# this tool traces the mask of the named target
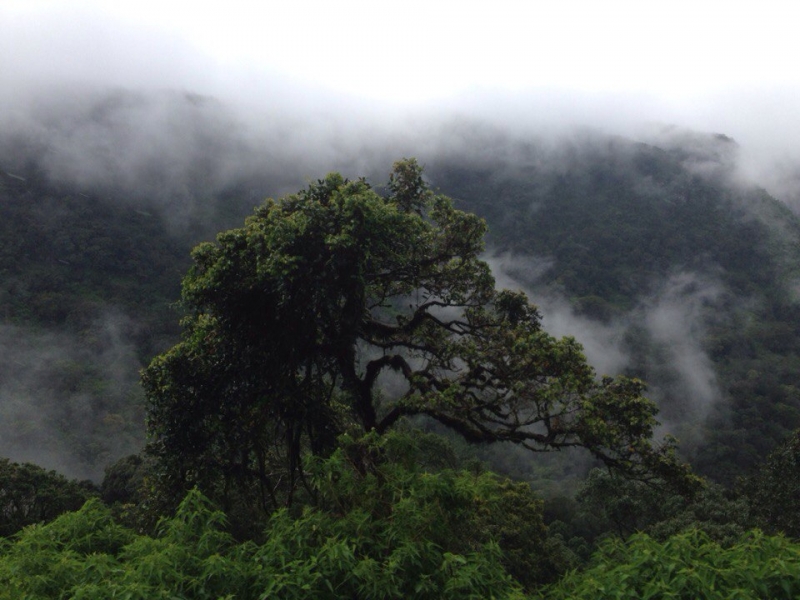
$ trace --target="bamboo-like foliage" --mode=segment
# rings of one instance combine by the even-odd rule
[[[749,600],[797,598],[800,593],[800,546],[781,536],[769,537],[756,530],[746,535],[731,547],[722,547],[700,531],[691,531],[674,536],[661,543],[644,534],[636,534],[626,542],[613,538],[603,545],[593,560],[592,566],[583,572],[575,572],[548,590],[542,597],[549,600],[606,598],[639,600],[646,599],[682,599],[686,600],[732,598]]]
[[[195,489],[181,503],[174,517],[162,520],[155,536],[138,535],[114,522],[109,509],[93,499],[77,512],[67,514],[46,525],[28,527],[16,537],[0,543],[0,599],[40,598],[107,599],[234,599],[244,600],[325,598],[448,599],[523,598],[521,588],[507,572],[497,523],[507,518],[527,520],[526,554],[532,566],[546,561],[541,506],[527,486],[503,481],[494,475],[455,471],[433,474],[390,460],[392,442],[372,440],[358,446],[384,458],[375,462],[369,474],[360,473],[345,450],[338,450],[330,459],[317,461],[309,469],[310,484],[320,491],[321,504],[294,517],[285,508],[273,514],[266,525],[263,543],[237,542],[226,530],[226,517]]]

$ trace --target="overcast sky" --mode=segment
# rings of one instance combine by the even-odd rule
[[[328,106],[391,112],[454,111],[482,114],[538,113],[542,122],[562,117],[596,124],[653,121],[727,133],[754,151],[770,146],[791,153],[800,137],[800,37],[796,33],[800,9],[790,2],[619,1],[417,1],[394,2],[349,0],[284,2],[131,0],[1,0],[0,5],[0,99],[17,98],[40,83],[78,82],[118,86],[184,89],[259,106],[280,100],[296,107]]]
[[[120,81],[172,77],[167,68],[192,65],[179,79],[200,84],[204,76],[225,69],[250,69],[263,74],[282,73],[335,90],[385,101],[424,102],[475,89],[494,89],[511,92],[549,87],[588,91],[638,92],[678,101],[733,89],[797,86],[800,75],[795,67],[800,42],[795,29],[800,10],[788,2],[575,1],[457,2],[416,1],[388,2],[350,0],[273,2],[265,1],[74,0],[69,1],[3,0],[4,68],[25,67],[50,68],[53,75],[111,78]]]

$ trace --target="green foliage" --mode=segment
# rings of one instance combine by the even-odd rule
[[[635,306],[638,299],[652,291],[652,286],[678,269],[705,272],[723,267],[723,274],[738,294],[757,293],[776,284],[774,277],[798,257],[795,249],[790,256],[779,256],[774,250],[789,249],[768,231],[766,220],[782,221],[785,229],[797,233],[797,221],[786,208],[760,190],[736,188],[720,176],[699,173],[674,153],[655,146],[620,139],[587,138],[566,144],[561,156],[550,157],[534,144],[504,143],[511,159],[499,152],[479,166],[459,159],[443,160],[431,168],[436,184],[460,201],[460,206],[485,217],[490,226],[489,240],[501,251],[506,250],[555,259],[556,267],[541,274],[542,282],[559,285],[572,298],[601,299],[612,304],[615,313]],[[556,163],[547,168],[548,157]]]
[[[649,526],[646,531],[656,539],[664,540],[671,536],[693,529],[701,531],[715,542],[727,547],[733,544],[746,530],[754,525],[747,499],[718,485],[710,483],[690,500],[675,497],[664,500],[668,508],[663,519]]]
[[[108,506],[116,503],[127,504],[134,504],[143,500],[145,481],[149,465],[147,459],[140,454],[133,454],[122,458],[105,469],[105,476],[101,485],[101,497]]]
[[[302,598],[523,598],[519,580],[540,598],[793,598],[800,594],[800,546],[780,536],[772,537],[753,531],[724,546],[693,529],[660,541],[640,533],[624,542],[616,538],[606,540],[588,567],[542,589],[565,566],[563,554],[547,538],[541,519],[541,504],[526,485],[510,483],[491,474],[446,470],[438,474],[422,471],[413,460],[423,449],[412,437],[391,435],[379,439],[374,436],[358,441],[346,440],[328,460],[314,459],[307,472],[318,495],[318,507],[307,507],[294,516],[289,509],[280,509],[268,520],[263,543],[237,542],[226,530],[226,517],[196,490],[188,494],[172,518],[162,520],[155,536],[138,535],[114,522],[111,511],[94,498],[77,512],[64,514],[49,524],[32,526],[0,543],[0,599],[100,598],[229,599]]]
[[[0,366],[0,454],[11,456],[38,456],[49,464],[70,465],[74,474],[100,479],[104,466],[122,453],[137,450],[144,442],[144,410],[137,370],[155,353],[173,343],[179,332],[171,305],[180,297],[176,275],[188,263],[185,253],[190,244],[176,240],[156,215],[148,215],[118,198],[114,201],[50,182],[40,173],[27,175],[25,180],[11,178],[0,168],[0,344],[4,347]]]
[[[225,531],[226,519],[197,490],[189,493],[172,518],[162,520],[154,537],[139,535],[113,522],[111,511],[95,500],[47,525],[31,527],[0,546],[0,598],[152,598],[179,599],[352,598],[522,598],[522,592],[505,568],[521,570],[530,586],[553,579],[556,556],[547,547],[540,505],[526,485],[509,483],[492,475],[449,470],[436,475],[385,458],[416,446],[412,440],[390,436],[379,441],[347,442],[327,460],[315,460],[309,471],[320,500],[318,508],[307,507],[295,517],[286,508],[274,513],[267,524],[263,543],[238,543]],[[350,459],[357,454],[368,454],[374,458],[368,473]]]
[[[635,534],[626,543],[614,538],[605,542],[586,571],[572,573],[546,591],[541,597],[549,600],[611,598],[638,600],[647,599],[704,599],[735,598],[759,600],[766,598],[796,598],[800,592],[800,547],[783,537],[769,537],[756,530],[740,538],[736,544],[726,548],[719,545],[698,531],[689,531],[659,542],[644,534]]]
[[[80,511],[62,516],[51,524],[27,529],[3,547],[0,564],[0,598],[81,598],[85,599],[126,598],[180,598],[215,599],[227,597],[258,597],[247,594],[247,579],[240,574],[239,556],[231,537],[220,530],[225,517],[212,509],[205,498],[192,492],[182,503],[175,517],[162,523],[160,534],[154,538],[138,536],[113,521],[110,510],[95,500],[88,502]]]
[[[153,532],[160,517],[166,512],[163,507],[153,504],[152,485],[154,466],[154,460],[143,452],[124,457],[106,468],[104,477],[100,487],[100,495],[104,503],[112,509],[114,519],[138,532]]]
[[[168,305],[178,298],[178,286],[174,278],[175,270],[186,264],[182,243],[168,232],[159,218],[135,207],[106,202],[97,196],[43,184],[43,176],[32,175],[27,181],[10,181],[0,174],[9,184],[0,186],[0,304],[3,308],[0,317],[6,322],[26,325],[61,326],[82,332],[110,304],[136,316],[141,326],[135,338],[142,357],[149,357],[163,346],[165,336],[173,336],[177,333],[169,318]]]
[[[32,526],[24,530],[14,538],[5,542],[0,548],[0,598],[16,599],[23,598],[45,599],[67,597],[101,598],[99,594],[82,596],[69,593],[87,585],[97,588],[105,582],[115,566],[112,556],[133,539],[132,534],[123,528],[114,524],[108,511],[96,498],[86,503],[79,511],[65,514],[49,524]]]
[[[76,510],[97,493],[92,483],[87,481],[82,482],[67,480],[64,476],[29,463],[18,464],[5,459],[0,459],[0,537],[8,536],[31,524],[51,521],[63,513]]]
[[[796,539],[800,538],[800,430],[797,430],[771,453],[755,474],[743,481],[743,489],[750,501],[751,509],[758,525],[770,532],[779,532]]]
[[[487,264],[479,259],[486,225],[477,217],[454,209],[450,199],[428,191],[416,161],[396,163],[387,198],[377,195],[364,180],[348,181],[335,173],[280,201],[268,201],[240,228],[219,234],[216,244],[202,244],[193,251],[194,265],[183,281],[183,301],[188,310],[183,341],[154,360],[142,375],[148,401],[148,423],[161,473],[159,484],[163,497],[175,501],[194,485],[222,503],[229,516],[236,503],[246,521],[291,501],[299,488],[306,487],[301,468],[303,454],[330,455],[341,432],[385,432],[404,416],[425,414],[474,443],[512,441],[536,452],[581,445],[612,466],[638,477],[670,477],[692,486],[692,478],[676,459],[671,442],[655,449],[649,441],[656,423],[654,404],[643,397],[644,384],[636,380],[603,378],[599,383],[574,338],[556,339],[542,329],[538,312],[522,293],[497,292]],[[380,396],[381,378],[391,372],[399,379],[398,392],[384,401]]]
[[[506,568],[522,571],[529,585],[550,580],[558,557],[548,552],[540,505],[525,484],[512,484],[488,473],[478,474],[462,471],[422,472],[407,459],[415,453],[408,438],[389,437],[381,440],[348,441],[327,460],[316,460],[309,470],[319,492],[318,508],[305,510],[300,518],[293,521],[285,509],[270,518],[267,543],[262,547],[260,556],[275,572],[273,592],[283,593],[300,582],[312,585],[307,595],[327,597],[326,588],[333,587],[338,597],[429,598],[485,597],[515,595],[513,580],[506,573]],[[405,465],[385,458],[395,456],[401,446]],[[297,597],[303,597],[303,590],[297,589]],[[305,569],[296,576],[293,569]]]
[[[750,519],[747,501],[727,491],[720,486],[706,483],[701,489],[690,495],[677,494],[661,485],[626,480],[606,471],[595,469],[590,474],[577,496],[580,508],[577,518],[580,528],[590,535],[587,539],[588,543],[600,536],[614,535],[623,540],[635,533],[644,532],[662,541],[673,535],[693,529],[700,530],[717,543],[728,545],[734,542],[753,524]]]

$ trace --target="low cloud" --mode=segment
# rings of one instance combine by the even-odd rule
[[[11,325],[0,325],[0,455],[19,462],[33,462],[75,478],[100,480],[105,466],[122,456],[139,450],[144,440],[143,404],[138,385],[139,365],[131,339],[133,324],[122,314],[110,311],[95,321],[82,337],[65,333],[47,332]]]
[[[543,327],[551,334],[557,337],[570,336],[574,337],[582,344],[589,363],[602,375],[613,375],[622,373],[630,363],[630,358],[623,347],[625,326],[619,323],[605,324],[578,314],[566,299],[551,290],[547,290],[537,285],[540,278],[547,271],[555,267],[555,261],[550,258],[526,257],[506,252],[498,255],[489,254],[483,258],[490,264],[498,289],[523,290],[532,302],[541,310]]]
[[[672,393],[678,395],[677,403],[683,419],[689,417],[700,422],[707,416],[713,404],[722,398],[712,362],[704,348],[707,314],[723,291],[720,285],[693,273],[680,273],[667,279],[652,297],[643,302],[638,312],[641,321],[649,334],[656,353],[662,356],[668,370],[675,372],[677,380]]]
[[[557,268],[551,259],[504,254],[485,256],[492,269],[498,288],[523,290],[541,310],[543,327],[555,337],[572,336],[582,344],[588,361],[600,375],[632,374],[644,378],[648,386],[648,394],[661,408],[662,433],[676,433],[686,445],[693,445],[700,440],[703,425],[712,408],[723,399],[713,364],[705,349],[706,325],[713,315],[715,303],[724,295],[724,288],[712,278],[695,273],[676,273],[655,286],[653,292],[640,300],[636,308],[607,322],[601,322],[578,313],[567,300],[557,292],[537,284],[540,276],[549,269]]]

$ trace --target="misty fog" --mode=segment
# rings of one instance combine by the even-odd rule
[[[85,337],[79,339],[66,333],[38,331],[19,326],[0,325],[0,455],[18,461],[34,462],[77,478],[100,480],[106,465],[120,457],[139,450],[144,442],[143,427],[131,427],[130,422],[143,423],[143,399],[136,389],[139,365],[130,339],[132,323],[123,314],[108,313],[94,323]]]

